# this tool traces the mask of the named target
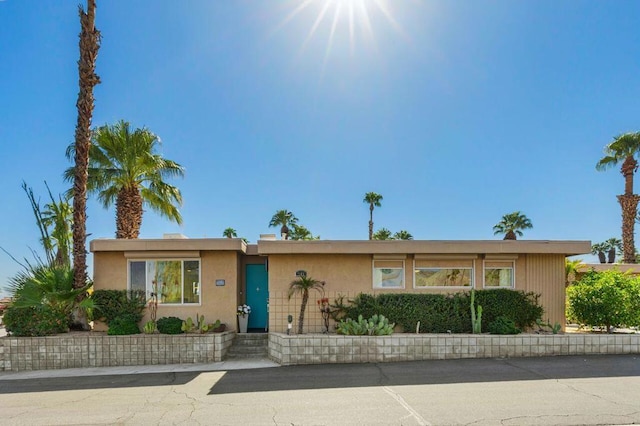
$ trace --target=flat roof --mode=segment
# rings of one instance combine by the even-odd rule
[[[204,238],[200,239],[182,238],[165,238],[161,239],[95,239],[90,242],[90,252],[132,251],[177,251],[181,250],[220,251],[237,251],[246,252],[247,244],[240,238]]]
[[[439,254],[553,254],[574,255],[591,253],[591,241],[509,240],[391,240],[384,241],[371,240],[321,240],[305,241],[261,240],[256,244],[247,245],[241,238],[228,238],[176,239],[95,239],[90,242],[90,252],[175,251],[185,250],[214,251],[237,251],[249,254],[269,255],[274,254]]]
[[[591,252],[591,241],[514,240],[395,240],[377,241],[361,240],[349,241],[345,240],[283,241],[272,241],[260,240],[258,244],[258,252],[263,255],[276,254],[407,254],[411,253],[432,254],[533,254],[556,254],[571,255],[586,254]]]

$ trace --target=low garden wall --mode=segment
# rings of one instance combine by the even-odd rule
[[[0,371],[16,371],[92,367],[125,366],[172,364],[204,363],[222,361],[232,343],[235,333],[231,332],[204,334],[184,334],[178,335],[148,334],[117,336],[110,336],[100,333],[80,333],[42,337],[0,337]]]
[[[281,333],[269,333],[269,358],[282,365],[345,363],[364,363],[448,359],[473,358],[525,357],[565,355],[620,354],[640,353],[640,334],[609,335],[589,334],[572,334],[550,335],[527,334],[502,336],[490,335],[456,334],[396,334],[388,336],[351,336],[318,334],[298,336],[292,336]]]

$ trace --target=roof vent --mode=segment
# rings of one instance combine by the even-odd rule
[[[188,238],[184,235],[180,233],[166,233],[164,234],[163,235],[163,239],[186,239]]]
[[[274,234],[260,234],[260,240],[273,241],[277,240],[276,239],[276,235]]]

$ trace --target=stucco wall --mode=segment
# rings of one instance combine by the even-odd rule
[[[237,329],[237,318],[235,313],[238,301],[239,263],[239,253],[232,251],[207,251],[200,254],[201,266],[201,303],[197,305],[166,305],[168,306],[158,305],[157,318],[169,316],[175,316],[184,319],[191,317],[195,320],[196,314],[204,315],[206,322],[213,323],[218,319],[222,322],[227,324],[227,330],[233,331]],[[146,260],[145,255],[136,256],[129,253],[126,259],[124,252],[94,252],[94,289],[127,289],[127,268],[128,260]],[[149,312],[145,311],[142,324],[150,319]],[[96,323],[95,330],[106,330],[103,324]],[[216,286],[216,280],[225,280],[225,286]]]
[[[293,315],[293,332],[297,330],[298,319],[302,298],[297,294],[289,300],[287,295],[290,282],[296,279],[295,272],[304,269],[310,277],[325,282],[324,294],[312,290],[305,314],[304,333],[317,333],[323,331],[323,324],[317,301],[322,297],[328,297],[331,303],[340,295],[345,296],[345,301],[361,293],[377,294],[382,292],[395,293],[447,293],[466,290],[451,290],[439,288],[421,289],[413,289],[413,255],[407,254],[405,260],[405,289],[374,289],[372,283],[372,255],[354,254],[311,254],[305,255],[273,254],[269,256],[270,304],[269,330],[273,332],[287,332],[287,315]],[[542,294],[540,301],[545,310],[545,319],[549,319],[551,323],[558,322],[564,326],[564,255],[519,255],[511,257],[515,264],[515,286],[516,290],[531,291]],[[473,260],[475,289],[483,289],[483,256],[479,255]]]

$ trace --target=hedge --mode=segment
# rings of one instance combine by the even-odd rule
[[[368,319],[377,313],[383,315],[403,328],[404,332],[415,332],[417,323],[420,322],[419,331],[423,333],[471,333],[470,292],[449,294],[431,294],[387,293],[375,295],[361,293],[345,307],[345,317],[356,318],[360,315]],[[499,317],[504,317],[513,321],[518,328],[523,329],[534,326],[537,319],[542,318],[544,309],[539,305],[539,295],[534,293],[505,289],[477,290],[475,294],[476,306],[483,306],[482,323],[483,330]]]

